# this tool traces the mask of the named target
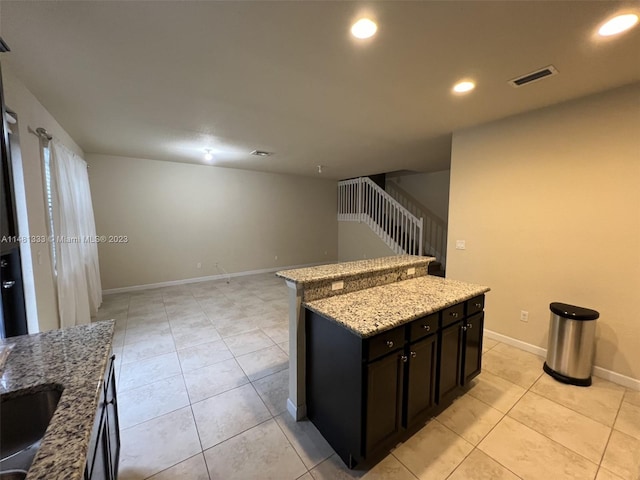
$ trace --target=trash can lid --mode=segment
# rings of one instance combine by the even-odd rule
[[[591,309],[571,305],[557,302],[550,303],[550,310],[555,314],[568,319],[584,321],[599,319],[599,312]]]

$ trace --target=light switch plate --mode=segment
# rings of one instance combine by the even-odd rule
[[[344,288],[344,281],[335,281],[337,282],[333,282],[331,287],[332,291],[340,290]]]
[[[465,240],[456,240],[456,249],[462,250],[466,249],[466,244]]]

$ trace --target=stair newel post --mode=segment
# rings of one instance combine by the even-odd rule
[[[424,218],[420,216],[418,226],[418,237],[419,251],[419,255],[422,256],[423,254],[423,230]]]

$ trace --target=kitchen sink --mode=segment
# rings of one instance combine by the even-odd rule
[[[23,480],[26,478],[27,472],[28,471],[22,470],[10,470],[6,471],[0,471],[0,480]]]
[[[28,469],[31,465],[57,406],[63,390],[56,386],[46,385],[41,389],[17,395],[9,394],[0,396],[0,480],[18,480],[24,478]]]

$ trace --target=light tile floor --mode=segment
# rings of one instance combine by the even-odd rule
[[[287,292],[282,281],[271,274],[187,285],[106,296],[97,319],[116,318],[114,350],[117,356],[117,379],[122,443],[119,479],[253,480],[386,479],[392,480],[561,479],[640,480],[640,394],[595,377],[590,389],[560,384],[542,372],[542,358],[487,338],[484,343],[483,371],[465,394],[368,472],[348,470],[309,421],[294,422],[286,411],[288,380],[288,347]]]

